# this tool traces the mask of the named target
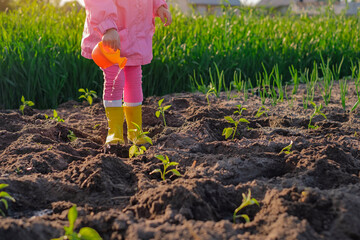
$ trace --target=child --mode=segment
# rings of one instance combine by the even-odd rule
[[[143,99],[142,86],[142,74],[141,65],[149,64],[152,59],[152,38],[155,30],[154,17],[159,16],[166,27],[171,24],[172,19],[165,0],[85,0],[86,16],[82,41],[82,56],[91,59],[91,53],[96,44],[102,40],[105,47],[110,47],[115,50],[120,49],[121,57],[127,57],[127,63],[122,71],[117,64],[102,70],[104,75],[104,86],[103,97],[105,110],[108,122],[108,132],[106,144],[124,144],[123,131],[124,114],[126,119],[128,132],[128,140],[135,142],[135,131],[128,131],[135,128],[133,122],[142,127],[142,114],[141,107]],[[135,144],[144,144],[146,139],[138,139]],[[122,103],[124,99],[124,107]]]

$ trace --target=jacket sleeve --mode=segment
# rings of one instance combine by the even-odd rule
[[[160,6],[164,6],[167,10],[168,8],[168,6],[165,0],[153,0],[153,15],[154,17],[158,17],[157,11]]]
[[[86,12],[87,17],[91,26],[102,35],[106,32],[106,30],[110,29],[112,28],[117,29],[116,21],[117,17],[117,9],[113,0],[84,0]]]

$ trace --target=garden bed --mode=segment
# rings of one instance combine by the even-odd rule
[[[274,106],[265,104],[270,110],[259,117],[255,116],[261,104],[260,97],[251,94],[245,103],[241,94],[227,101],[225,92],[218,98],[210,96],[210,107],[204,94],[196,93],[173,94],[165,96],[164,105],[173,105],[165,114],[168,127],[164,128],[162,119],[155,116],[160,97],[150,97],[145,100],[143,110],[143,125],[154,142],[143,155],[128,159],[129,145],[120,146],[104,149],[103,145],[107,133],[104,109],[101,102],[97,101],[91,106],[73,101],[60,105],[57,112],[64,122],[45,119],[44,114],[52,116],[52,110],[34,110],[26,107],[24,116],[17,110],[0,110],[0,183],[10,184],[5,190],[15,198],[16,202],[9,202],[8,217],[0,217],[0,239],[49,239],[62,236],[64,232],[63,227],[68,225],[66,216],[70,207],[75,203],[79,212],[76,229],[85,226],[95,228],[104,239],[360,239],[360,160],[359,134],[360,124],[358,111],[351,112],[342,110],[339,91],[334,88],[331,102],[322,110],[327,117],[316,116],[312,123],[317,125],[318,129],[308,129],[309,120],[314,108],[303,109],[301,94],[297,94],[291,109],[287,100]],[[251,123],[240,123],[234,139],[225,139],[222,135],[223,129],[232,126],[223,118],[227,116],[238,117],[234,112],[240,103],[247,108],[241,115]],[[168,156],[171,161],[179,162],[177,168],[182,177],[172,177],[170,173],[163,182],[159,174],[150,174],[155,168],[162,168],[161,163],[155,156],[160,154]],[[234,225],[232,220],[233,212],[242,203],[242,194],[250,190],[261,206],[247,206],[239,213],[248,215],[251,221],[247,223],[240,217]],[[348,110],[357,101],[352,85],[348,97]],[[279,152],[292,141],[293,145],[289,154]],[[70,129],[78,139],[70,141],[68,137]],[[314,97],[318,104],[322,99]],[[300,85],[300,93],[305,87]]]

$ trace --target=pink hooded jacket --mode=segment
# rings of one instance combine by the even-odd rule
[[[115,28],[119,32],[121,48],[120,51],[122,57],[128,57],[127,66],[131,66],[144,65],[150,63],[152,59],[152,39],[155,29],[154,19],[157,15],[157,11],[160,6],[168,7],[165,0],[85,0],[86,17],[81,45],[83,57],[91,59],[91,53],[96,44],[101,40],[103,35],[108,29]]]

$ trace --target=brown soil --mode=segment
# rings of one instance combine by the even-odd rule
[[[307,127],[313,108],[304,111],[302,104],[302,95],[298,95],[292,106],[286,101],[273,106],[267,100],[268,116],[254,117],[261,104],[260,97],[250,94],[248,101],[243,102],[243,94],[228,101],[225,93],[219,98],[211,97],[211,104],[209,108],[204,94],[174,94],[165,96],[164,105],[172,104],[166,115],[168,127],[164,128],[161,118],[156,118],[155,113],[160,96],[145,99],[143,110],[143,124],[153,141],[145,154],[132,159],[127,158],[130,145],[113,147],[104,151],[103,144],[107,133],[104,109],[100,100],[91,106],[73,101],[60,105],[56,112],[66,121],[61,122],[45,119],[44,114],[52,116],[52,110],[43,111],[26,108],[24,117],[18,110],[0,110],[0,183],[10,184],[5,190],[16,199],[16,203],[9,203],[8,217],[0,217],[0,239],[8,240],[25,239],[49,239],[61,236],[67,223],[66,213],[73,204],[77,204],[79,213],[76,229],[86,226],[96,229],[104,239],[312,239],[360,239],[360,160],[360,114],[342,110],[337,86],[335,86],[330,104],[323,109],[328,119],[318,116],[313,119],[319,128],[311,131]],[[243,117],[250,121],[249,129],[241,122],[235,140],[226,140],[222,134],[224,127],[230,127],[224,116],[238,117],[233,113],[239,103],[248,109],[243,112]],[[182,177],[168,177],[168,181],[162,181],[159,174],[149,174],[153,170],[161,167],[157,154],[167,155],[171,161],[179,162],[178,169]],[[240,213],[249,215],[251,222],[247,223],[239,218],[236,224],[231,223],[233,212],[242,203],[242,194],[247,192],[249,188],[261,207],[254,205],[244,208]],[[348,110],[355,103],[356,97],[352,85],[348,95]],[[293,146],[291,155],[279,152],[292,141]],[[70,129],[79,138],[72,142],[67,137]],[[315,99],[316,103],[322,102],[320,93]],[[301,85],[300,92],[305,90]]]

